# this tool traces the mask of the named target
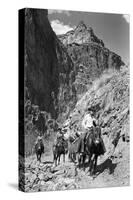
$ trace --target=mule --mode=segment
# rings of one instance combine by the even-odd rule
[[[37,159],[37,161],[41,162],[41,157],[43,152],[44,154],[44,146],[42,141],[38,141],[35,145],[35,151]]]
[[[85,151],[86,155],[89,155],[89,160],[88,164],[90,168],[90,173],[91,175],[95,174],[96,170],[98,156],[103,155],[105,153],[105,149],[103,141],[101,137],[101,131],[100,127],[96,126],[97,127],[93,127],[93,132],[92,132],[88,135],[86,137],[84,143],[85,141]]]
[[[54,162],[56,167],[58,163],[59,166],[60,162],[60,158],[62,154],[63,156],[63,162],[65,162],[65,154],[67,153],[68,149],[67,145],[67,141],[61,140],[57,141],[56,142],[53,146],[53,164]]]
[[[68,156],[70,161],[75,162],[76,162],[76,156],[78,152],[79,148],[80,138],[76,138],[78,139],[72,141],[72,140],[69,139],[68,142],[68,153],[69,151]]]

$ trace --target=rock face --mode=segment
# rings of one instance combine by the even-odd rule
[[[66,126],[64,122],[64,127],[69,135],[76,134],[77,130],[82,133],[84,131],[84,127],[82,126],[82,122],[87,113],[87,110],[90,109],[93,111],[94,117],[98,120],[98,124],[100,125],[102,133],[102,137],[104,141],[106,148],[106,152],[103,158],[100,162],[101,164],[111,158],[114,162],[118,164],[114,173],[115,179],[118,181],[120,178],[126,185],[129,180],[129,147],[130,143],[129,128],[129,117],[130,113],[129,108],[129,68],[125,66],[118,71],[110,71],[102,75],[97,81],[93,82],[91,89],[86,92],[83,96],[77,103],[74,110],[71,114],[71,117],[69,122]],[[71,133],[69,130],[71,126]],[[108,165],[111,166],[111,164]]]
[[[77,95],[79,95],[87,91],[88,90],[88,86],[92,84],[93,81],[101,75],[103,71],[108,69],[111,68],[120,69],[120,66],[124,64],[121,59],[121,57],[116,54],[105,47],[103,41],[98,38],[94,33],[93,29],[91,27],[87,27],[83,22],[80,22],[78,26],[73,30],[63,35],[57,37],[61,40],[61,41],[66,47],[69,54],[72,59],[74,64],[75,80],[74,85],[76,89]]]
[[[105,69],[110,68],[119,68],[122,64],[121,57],[105,48],[103,41],[97,38],[94,33],[92,28],[88,27],[82,22],[72,31],[58,37],[58,39],[51,27],[47,17],[47,10],[26,9],[25,14],[25,85],[27,89],[26,94],[33,104],[38,105],[40,109],[45,111],[51,113],[52,117],[55,118],[64,119],[65,117],[74,106],[77,100],[77,95],[87,91],[88,87],[87,85],[91,84],[93,80],[99,76]]]
[[[25,85],[28,90],[28,96],[32,103],[33,104],[38,105],[40,109],[51,113],[52,117],[56,119],[60,112],[61,114],[67,110],[67,105],[71,99],[75,100],[74,99],[72,89],[72,81],[74,78],[72,72],[73,67],[73,63],[64,46],[59,40],[53,31],[48,20],[47,15],[47,10],[30,9],[26,9],[25,12]]]
[[[76,137],[77,131],[81,134],[85,131],[82,124],[84,117],[88,114],[87,110],[89,109],[92,110],[93,114],[101,128],[102,133],[102,137],[106,148],[106,152],[98,161],[97,170],[104,172],[97,176],[97,178],[89,184],[87,179],[84,185],[85,188],[92,187],[100,187],[129,185],[129,179],[130,173],[129,164],[130,160],[129,153],[130,146],[129,119],[130,115],[129,100],[129,68],[126,66],[122,66],[120,71],[114,70],[103,73],[101,77],[95,81],[93,83],[91,87],[82,97],[77,103],[74,110],[71,112],[70,116],[66,122],[64,122],[63,128],[65,129],[68,136]],[[84,183],[82,181],[81,185]]]
[[[94,115],[98,120],[103,132],[103,135],[106,136],[110,137],[109,141],[116,145],[114,141],[112,140],[118,140],[120,136],[126,138],[125,141],[128,140],[129,134],[129,129],[128,131],[129,125],[129,71],[128,67],[124,66],[120,71],[108,71],[110,72],[104,74],[98,79],[93,84],[90,90],[84,94],[82,98],[78,101],[73,112],[71,114],[71,120],[69,124],[67,125],[68,127],[72,121],[73,125],[74,128],[74,124],[78,124],[79,127],[82,127],[82,120],[86,113],[88,109],[92,110]]]
[[[102,40],[98,39],[96,35],[94,33],[92,28],[91,27],[87,27],[84,23],[83,21],[80,21],[79,25],[73,30],[66,33],[67,34],[60,35],[58,36],[59,38],[65,46],[70,44],[74,43],[78,44],[89,43],[93,42],[100,45],[100,46],[104,47],[104,44]]]

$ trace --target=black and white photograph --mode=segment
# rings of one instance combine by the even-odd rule
[[[130,92],[130,71],[129,38],[130,15],[126,14],[120,14],[96,12],[90,12],[89,8],[85,11],[61,10],[30,8],[19,9],[19,190],[26,192],[40,192],[66,190],[72,190],[113,187],[130,186],[130,108],[129,104]]]

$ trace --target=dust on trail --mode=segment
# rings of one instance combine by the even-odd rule
[[[125,155],[121,156],[113,157],[113,156],[109,158],[104,156],[99,157],[98,162],[96,175],[92,177],[89,173],[89,169],[87,166],[84,172],[82,168],[76,168],[74,163],[73,163],[68,160],[68,156],[66,154],[66,160],[64,164],[62,156],[61,157],[61,164],[55,167],[53,164],[53,159],[52,152],[46,153],[42,156],[42,160],[41,163],[37,162],[36,159],[35,155],[30,157],[26,158],[25,163],[25,192],[44,191],[59,190],[80,189],[95,188],[102,187],[125,186],[129,185],[129,161],[125,150]],[[129,148],[127,144],[127,146],[127,155]]]

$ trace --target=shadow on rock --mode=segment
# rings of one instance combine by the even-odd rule
[[[117,163],[112,163],[112,160],[110,159],[105,160],[104,162],[97,166],[96,173],[100,174],[101,173],[106,169],[110,170],[109,171],[109,175],[110,174],[114,173],[114,171],[117,165]]]

